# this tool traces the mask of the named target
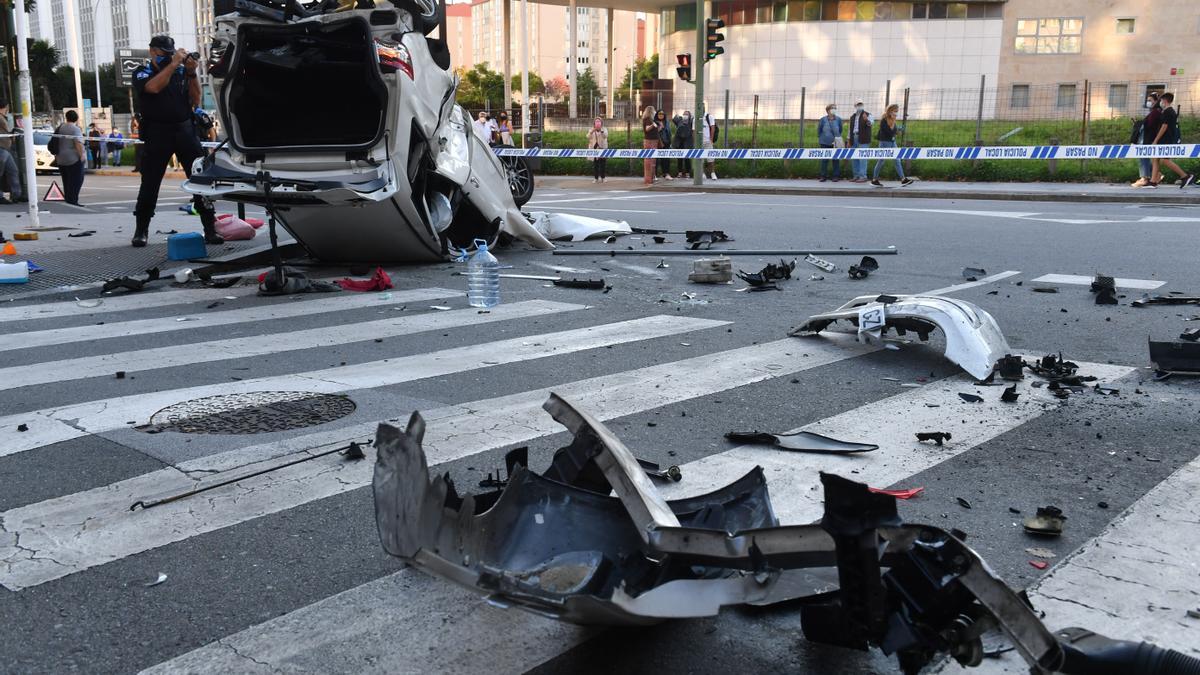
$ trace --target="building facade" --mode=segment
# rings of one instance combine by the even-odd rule
[[[468,69],[472,68],[474,64],[472,5],[468,3],[448,4],[446,11],[447,34],[446,39],[451,57],[451,63],[454,68],[464,67]]]
[[[196,50],[207,47],[207,42],[197,30],[198,25],[211,26],[211,18],[205,23],[200,21],[200,7],[207,6],[207,16],[211,17],[211,0],[75,0],[80,25],[81,59],[79,67],[92,71],[96,66],[114,62],[116,50],[122,48],[145,49],[154,34],[169,33],[180,47]],[[31,16],[31,35],[36,39],[45,39],[59,49],[63,64],[69,63],[68,34],[66,27],[66,0],[40,1]]]

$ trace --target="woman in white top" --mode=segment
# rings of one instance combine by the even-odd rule
[[[603,120],[599,117],[595,117],[593,123],[593,128],[588,132],[587,139],[587,149],[604,150],[608,149],[608,130],[603,127]],[[594,167],[594,182],[606,182],[606,167],[607,159],[602,157],[597,157],[592,159]]]

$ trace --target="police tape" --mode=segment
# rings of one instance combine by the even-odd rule
[[[1200,158],[1200,144],[1172,144],[1168,145],[1065,145],[869,148],[807,148],[663,149],[606,149],[494,148],[495,154],[505,157],[566,158],[583,159],[690,159],[723,160],[848,160],[856,159],[943,160],[1102,159]]]
[[[128,146],[147,143],[139,138],[123,137],[114,137],[104,136],[100,137],[80,136],[69,134],[62,134],[40,131],[36,131],[37,135],[45,137],[53,137],[74,139],[87,144],[105,144],[111,146]],[[200,141],[201,146],[208,148],[216,148],[222,145],[224,141]],[[23,138],[24,134],[19,132],[0,134],[0,138]]]

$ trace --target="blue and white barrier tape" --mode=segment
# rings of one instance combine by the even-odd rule
[[[1086,145],[1000,146],[874,148],[835,148],[685,149],[549,149],[494,148],[495,153],[500,156],[535,157],[542,158],[623,159],[804,160],[832,159],[837,160],[863,159],[952,160],[1087,159],[1200,158],[1200,144],[1175,144],[1171,145]]]

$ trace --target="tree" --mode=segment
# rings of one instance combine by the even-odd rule
[[[600,88],[596,80],[593,69],[590,66],[578,75],[577,88],[578,101],[590,101],[599,97]]]
[[[615,92],[615,97],[620,100],[628,100],[631,86],[631,75],[635,78],[632,85],[634,89],[640,89],[644,80],[653,80],[658,78],[659,62],[659,54],[655,54],[649,59],[637,59],[632,69],[627,68],[622,81]]]
[[[557,76],[545,82],[544,91],[546,97],[558,102],[569,93],[569,83],[563,76]]]
[[[51,86],[54,78],[54,72],[60,61],[60,55],[57,49],[45,40],[38,40],[30,43],[28,56],[30,73],[33,91],[43,91]]]
[[[504,108],[504,86],[503,75],[494,71],[485,63],[479,63],[474,68],[460,72],[461,79],[456,98],[458,103],[468,109],[483,109],[489,107]]]
[[[528,76],[529,86],[529,90],[531,99],[540,93],[545,93],[545,84],[543,80],[537,73],[530,71]],[[521,74],[512,75],[511,85],[514,92],[521,92]]]

